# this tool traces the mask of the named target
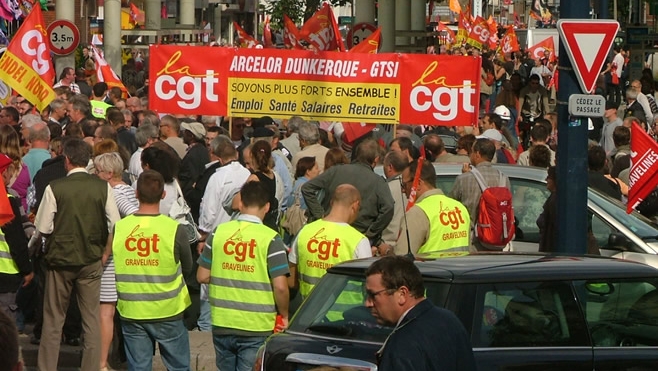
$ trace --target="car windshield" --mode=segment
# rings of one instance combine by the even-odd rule
[[[365,276],[354,276],[331,273],[327,273],[300,308],[289,324],[289,331],[364,341],[383,342],[392,330],[391,327],[379,325],[364,304],[365,300],[364,288],[365,284]],[[436,305],[443,306],[447,295],[448,285],[443,283],[433,282],[425,280],[426,296]]]
[[[624,225],[639,237],[646,240],[649,239],[658,240],[658,224],[645,217],[636,211],[634,211],[630,214],[626,214],[626,205],[625,205],[619,201],[595,191],[590,188],[589,191],[589,200],[602,209],[614,219]]]

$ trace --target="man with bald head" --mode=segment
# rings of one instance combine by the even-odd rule
[[[292,289],[298,286],[303,297],[307,297],[315,285],[326,272],[327,268],[344,261],[373,256],[369,240],[365,236],[350,225],[357,218],[361,200],[360,192],[351,184],[342,184],[335,189],[331,201],[331,208],[328,215],[303,227],[293,242],[289,258],[291,274],[289,280],[289,285]]]
[[[28,128],[27,142],[29,143],[29,150],[23,157],[23,162],[27,165],[31,179],[33,179],[37,172],[41,169],[43,162],[51,158],[51,154],[49,150],[50,135],[50,131],[47,125],[43,122],[39,122]]]
[[[130,110],[130,111],[134,113],[138,111],[142,111],[144,108],[142,107],[140,98],[136,97],[131,97],[126,100],[126,108]]]

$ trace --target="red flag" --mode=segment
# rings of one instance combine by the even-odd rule
[[[479,16],[478,16],[472,24],[472,28],[468,35],[466,43],[478,49],[482,49],[489,41],[490,35],[489,27],[485,19]]]
[[[270,25],[270,18],[266,17],[263,29],[263,44],[265,48],[271,48],[275,47],[275,46],[272,40],[272,35]]]
[[[353,144],[355,140],[372,131],[376,126],[376,124],[372,124],[355,122],[343,122],[342,124],[344,131],[344,141],[349,144]]]
[[[658,144],[648,135],[644,129],[634,122],[631,129],[631,167],[629,175],[629,191],[627,207],[627,213],[629,213],[638,206],[646,196],[656,188],[656,184],[655,180],[658,173]]]
[[[93,52],[97,78],[98,82],[105,82],[111,90],[112,87],[119,87],[125,97],[130,96],[126,88],[116,73],[112,70],[111,66],[107,63],[99,49],[92,45],[91,46]]]
[[[286,48],[291,49],[297,49],[301,50],[305,49],[299,42],[300,38],[299,31],[294,22],[286,15],[284,15],[284,28],[283,37]]]
[[[243,29],[241,28],[237,22],[233,22],[234,26],[235,29],[238,34],[238,42],[240,47],[245,48],[253,48],[260,44],[250,35]]]
[[[549,37],[534,45],[528,48],[528,53],[529,52],[533,59],[539,59],[543,58],[548,57],[551,62],[555,61],[555,48],[553,38],[554,37],[550,36]]]
[[[472,26],[468,12],[463,12],[459,14],[458,26],[458,30],[456,38],[456,44],[463,44],[468,38],[468,36],[471,32]]]
[[[461,6],[458,0],[449,0],[449,10],[455,13],[460,14],[462,13]]]
[[[419,183],[421,174],[422,166],[425,160],[425,152],[424,145],[421,145],[420,150],[420,156],[418,160],[418,165],[414,176],[411,190],[408,196],[408,202],[407,206],[406,211],[410,210],[414,206],[416,199],[417,190]]]
[[[56,97],[52,87],[55,77],[55,71],[53,67],[47,40],[48,34],[43,19],[41,7],[37,5],[30,13],[12,39],[5,52],[0,59],[0,79],[33,104],[41,111]]]
[[[515,10],[513,14],[514,18],[514,27],[517,28],[521,26],[521,23],[520,18],[517,12]]]
[[[131,2],[129,5],[130,7],[130,22],[136,25],[139,23],[144,23],[144,12],[139,9],[135,4]]]
[[[13,210],[11,206],[4,181],[2,177],[0,177],[0,226],[3,226],[13,220],[15,216]],[[4,154],[0,154],[0,173],[4,172],[12,163],[11,158]]]
[[[321,9],[316,12],[303,26],[300,31],[300,37],[305,40],[315,49],[319,51],[338,51],[345,52],[345,47],[337,23],[330,5],[328,3],[324,3]]]
[[[513,26],[507,26],[507,30],[503,38],[500,43],[499,50],[504,54],[515,52],[520,50],[520,45],[519,47],[518,39]]]
[[[356,53],[362,53],[377,54],[380,42],[381,34],[381,27],[378,27],[376,31],[371,34],[365,39],[350,49],[349,52]]]
[[[498,35],[498,25],[494,18],[490,15],[488,19],[487,18],[487,23],[489,27],[489,31],[490,35],[488,41],[489,50],[495,50],[498,46],[499,42]]]
[[[453,30],[451,29],[441,22],[437,25],[437,31],[444,34],[439,36],[443,41],[444,39],[444,44],[446,44],[449,48],[456,40],[456,36]]]

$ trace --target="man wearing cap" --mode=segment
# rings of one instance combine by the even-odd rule
[[[187,144],[185,144],[183,139],[179,137],[179,134],[181,127],[179,120],[175,117],[171,115],[166,115],[161,118],[160,126],[159,127],[161,139],[167,144],[174,149],[180,158],[183,159],[187,152]]]
[[[471,168],[474,167],[480,172],[488,187],[499,186],[501,173],[507,188],[511,189],[511,184],[508,177],[492,166],[492,160],[495,156],[496,150],[495,144],[491,140],[484,138],[479,138],[474,142],[470,156],[471,164],[464,164],[461,175],[456,178],[451,192],[450,197],[461,202],[467,208],[471,223],[471,232],[473,229],[474,225],[478,218],[478,205],[482,195],[482,191],[475,177],[471,172]],[[471,246],[477,250],[487,250],[477,239],[473,239]]]
[[[622,119],[618,117],[617,112],[617,106],[616,102],[608,100],[610,101],[606,101],[604,116],[605,121],[603,127],[601,131],[601,136],[600,145],[605,151],[607,156],[615,147],[613,137],[613,133],[615,128],[623,125]]]
[[[204,171],[206,164],[210,162],[209,152],[205,144],[205,140],[206,130],[204,125],[198,122],[185,122],[181,124],[183,140],[187,147],[187,152],[182,160],[178,178],[182,189],[184,193],[189,192],[192,188],[194,184]]]

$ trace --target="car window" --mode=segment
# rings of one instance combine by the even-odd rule
[[[658,280],[654,279],[641,280],[591,281],[579,281],[574,283],[575,288],[583,309],[591,335],[594,347],[617,347],[658,346]]]
[[[539,243],[539,229],[536,223],[539,216],[543,211],[543,205],[550,194],[546,187],[545,183],[536,182],[517,178],[510,178],[513,196],[513,204],[515,216],[518,223],[515,240],[526,242]]]
[[[315,288],[304,302],[290,322],[289,329],[292,331],[331,336],[341,338],[383,342],[393,328],[377,324],[369,309],[364,306],[365,298],[364,292],[365,282],[365,276],[352,276],[332,273],[328,273]],[[425,284],[427,297],[436,305],[444,307],[450,284],[440,282],[426,281]]]
[[[545,282],[543,283],[501,283],[478,286],[472,336],[473,344],[477,347],[535,347],[588,345],[584,322],[580,316],[577,304],[568,283],[560,282]]]
[[[603,247],[608,246],[608,241],[610,234],[616,232],[616,229],[598,215],[588,211],[588,214],[590,218],[592,232],[597,242],[597,244],[600,248]]]
[[[638,236],[645,239],[658,239],[658,225],[654,222],[635,211],[630,214],[626,214],[626,206],[619,201],[595,191],[590,188],[588,196],[589,200],[598,206],[611,216],[615,220],[625,226]]]

